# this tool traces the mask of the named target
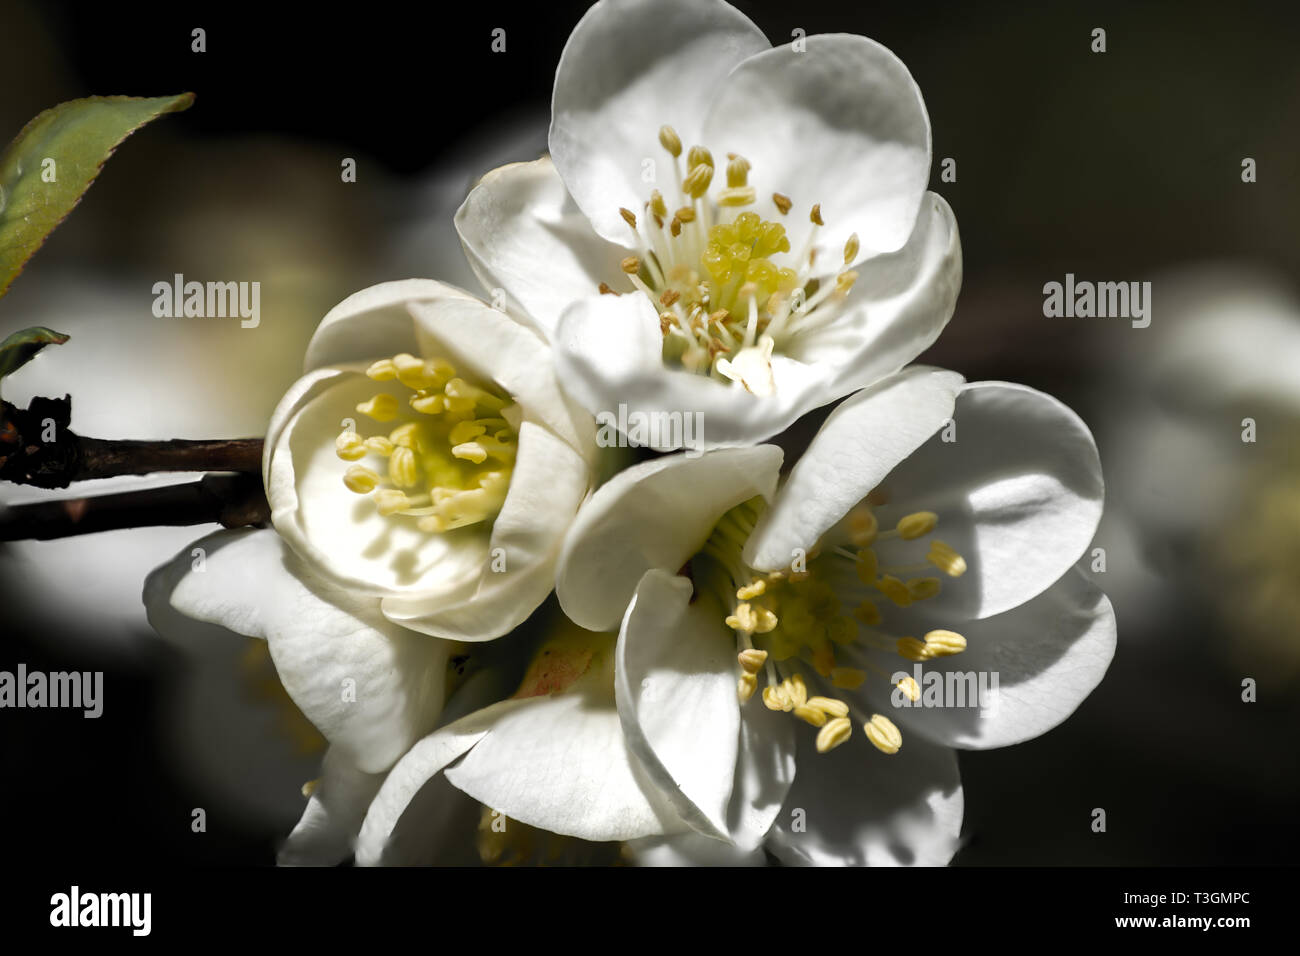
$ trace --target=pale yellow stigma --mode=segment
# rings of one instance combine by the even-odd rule
[[[869,722],[864,725],[864,731],[868,739],[877,749],[886,754],[895,754],[901,749],[902,741],[902,735],[898,728],[887,718],[879,714],[873,714]]]

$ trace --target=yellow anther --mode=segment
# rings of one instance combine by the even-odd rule
[[[875,582],[876,588],[890,600],[896,607],[908,607],[912,602],[911,594],[906,585],[899,579],[891,575],[885,575]]]
[[[817,708],[829,716],[835,718],[839,718],[847,716],[849,712],[848,704],[837,699],[817,696],[809,698],[806,706]]]
[[[932,564],[951,577],[959,577],[967,570],[967,565],[963,557],[947,544],[936,539],[931,539],[927,561]]]
[[[392,430],[387,438],[395,446],[415,449],[420,433],[420,422],[408,422]]]
[[[853,233],[846,242],[844,249],[844,262],[846,266],[851,265],[856,258],[860,250],[860,241],[857,234]]]
[[[390,515],[409,508],[411,504],[410,499],[401,491],[394,489],[381,489],[375,493],[374,498],[380,515]]]
[[[338,457],[346,461],[357,461],[364,457],[366,453],[365,443],[356,432],[349,431],[340,434],[336,439],[336,453]]]
[[[921,692],[918,684],[912,677],[906,676],[898,681],[896,685],[901,692],[913,703],[920,699]]]
[[[897,524],[897,531],[904,540],[912,540],[923,536],[933,531],[937,524],[938,516],[934,512],[922,511],[903,516]]]
[[[660,144],[675,158],[681,155],[682,149],[682,143],[680,138],[672,126],[665,125],[660,128],[658,136]]]
[[[808,696],[806,684],[802,676],[798,673],[784,682],[788,694],[792,703],[796,706],[806,703]]]
[[[386,381],[394,379],[397,375],[397,371],[391,359],[381,359],[370,365],[365,374],[374,381]]]
[[[624,207],[620,207],[619,212],[621,216],[634,231],[637,227],[637,217],[632,211]]]
[[[854,610],[854,617],[863,624],[869,627],[878,627],[882,621],[882,615],[875,603],[865,598]]]
[[[365,439],[364,443],[367,450],[373,453],[386,457],[392,453],[394,446],[392,442],[387,438],[382,436],[373,436]]]
[[[854,509],[849,516],[849,527],[851,540],[854,545],[861,548],[869,547],[875,540],[878,533],[878,522],[873,512],[868,507]]]
[[[914,662],[920,662],[929,660],[934,656],[929,647],[923,642],[913,637],[903,637],[896,642],[896,650],[899,655]]]
[[[902,737],[901,733],[891,720],[879,714],[873,714],[869,722],[864,725],[864,730],[868,739],[877,749],[886,754],[895,754],[900,750],[902,743]]]
[[[321,781],[319,777],[308,781],[303,784],[301,788],[301,793],[304,798],[310,798],[317,789]]]
[[[846,717],[837,717],[824,725],[819,731],[816,738],[816,748],[819,753],[825,753],[836,748],[850,738],[852,731],[851,721]]]
[[[370,469],[359,465],[353,465],[345,471],[343,480],[346,487],[351,491],[358,494],[368,494],[378,486],[380,476]]]
[[[751,168],[751,163],[742,156],[734,156],[728,163],[726,174],[728,188],[746,187],[748,174]]]
[[[653,190],[651,194],[651,199],[649,205],[650,210],[653,214],[661,219],[667,217],[668,213],[666,204],[661,193],[657,190]]]
[[[423,414],[438,415],[447,409],[446,396],[440,392],[431,394],[416,394],[410,398],[409,403],[414,410]]]
[[[746,673],[740,676],[737,683],[737,692],[740,703],[745,703],[752,697],[757,688],[757,679],[754,674]]]
[[[791,198],[779,193],[774,193],[772,197],[774,204],[782,215],[788,214],[793,204]]]
[[[449,444],[456,445],[471,441],[486,433],[487,427],[476,421],[458,422],[449,432],[448,438]]]
[[[793,709],[794,715],[815,727],[822,727],[827,721],[827,715],[820,709],[803,704],[797,704]]]
[[[367,401],[356,406],[357,411],[370,417],[379,422],[387,422],[396,418],[400,407],[398,400],[390,394],[381,393],[374,396]]]
[[[838,689],[853,690],[858,689],[865,681],[867,675],[864,670],[846,667],[837,667],[832,671],[831,676],[832,685]]]
[[[823,226],[824,222],[822,218],[820,204],[815,204],[812,208],[810,214],[810,221],[817,226]]]
[[[674,213],[674,217],[684,223],[689,223],[695,221],[696,217],[695,210],[689,206],[683,206]]]
[[[414,390],[429,389],[440,385],[445,381],[431,365],[427,364],[421,359],[411,355],[403,353],[395,356],[392,360],[396,370],[397,379],[405,386]]]
[[[682,225],[682,221],[675,215],[669,223],[669,228],[670,234],[674,237],[680,236]],[[677,295],[675,291],[673,295]]]
[[[639,272],[641,265],[639,258],[635,256],[629,256],[621,260],[620,267],[623,272],[630,275],[634,275]]]
[[[391,481],[400,488],[414,487],[418,477],[418,468],[414,452],[408,447],[396,447],[389,458],[388,467],[388,473]]]
[[[762,698],[765,706],[770,710],[787,712],[792,709],[793,705],[786,692],[783,685],[770,685],[763,690]]]
[[[487,450],[478,442],[465,442],[452,447],[452,453],[454,457],[480,464],[487,459]]]
[[[754,648],[749,648],[738,653],[738,661],[745,674],[757,674],[763,667],[768,657],[767,651]]]
[[[720,206],[729,207],[738,207],[753,204],[756,200],[756,190],[750,186],[729,188],[719,193],[717,201]]]
[[[737,599],[741,601],[748,601],[760,596],[766,592],[766,580],[760,579],[747,585],[740,587],[736,592]]]
[[[734,613],[725,619],[725,623],[730,627],[735,630],[761,634],[768,633],[774,629],[778,622],[776,616],[768,609],[745,602],[736,605]]]
[[[871,586],[875,584],[879,571],[879,564],[877,555],[870,547],[858,551],[855,566],[856,573],[860,581],[864,584]]]
[[[847,295],[855,283],[858,277],[858,272],[851,270],[840,273],[836,276],[834,295],[842,297]]]
[[[933,577],[925,577],[923,578],[912,578],[907,581],[906,585],[914,601],[926,600],[937,595],[941,589],[941,582],[939,578]]]
[[[707,164],[700,164],[693,167],[683,182],[683,191],[692,197],[697,199],[703,196],[711,183],[714,171],[712,166]]]
[[[452,407],[452,400],[471,400],[478,406],[494,412],[500,411],[508,402],[487,391],[471,384],[460,378],[452,378],[445,386],[444,391],[449,400],[448,405]]]
[[[967,643],[965,637],[953,631],[940,629],[928,632],[925,636],[925,646],[933,657],[951,656],[960,653],[966,649]]]
[[[705,165],[711,168],[715,165],[711,152],[703,146],[696,145],[689,148],[687,156],[687,167],[692,169],[700,165]]]

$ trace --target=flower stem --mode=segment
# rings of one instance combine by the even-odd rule
[[[228,528],[263,523],[269,520],[270,512],[259,475],[246,474],[208,474],[198,480],[164,487],[123,493],[12,506],[0,506],[0,541],[31,539],[46,540],[118,529],[151,526],[183,526],[218,523]],[[138,472],[118,471],[114,474],[129,474]]]

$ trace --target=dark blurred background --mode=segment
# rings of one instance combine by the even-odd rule
[[[1095,543],[1109,554],[1103,583],[1117,608],[1120,648],[1102,685],[1058,731],[1012,749],[961,755],[967,810],[960,864],[1203,864],[1291,862],[1300,852],[1296,592],[1300,579],[1300,409],[1275,362],[1300,331],[1294,284],[1300,259],[1300,62],[1294,51],[1300,15],[1292,4],[747,2],[736,3],[778,44],[794,31],[863,33],[889,46],[909,67],[925,95],[935,136],[932,186],[952,203],[962,234],[966,276],[955,319],[925,359],[977,378],[1016,380],[1058,395],[1094,427],[1108,479],[1108,515]],[[5,386],[9,401],[72,391],[75,429],[102,437],[215,437],[260,434],[277,398],[298,375],[303,345],[327,308],[368,283],[423,274],[470,285],[449,219],[476,174],[543,151],[553,68],[584,3],[322,7],[287,10],[219,3],[104,5],[0,0],[0,139],[54,103],[91,94],[197,94],[196,105],[129,138],[85,199],[0,302],[0,334],[44,323],[74,336]],[[294,739],[279,764],[252,753],[269,724],[232,712],[243,703],[275,711],[256,652],[234,646],[200,678],[193,651],[165,645],[149,631],[137,598],[144,574],[207,529],[167,529],[0,547],[1,668],[105,670],[106,712],[98,721],[63,711],[7,711],[0,715],[0,807],[11,859],[130,860],[162,864],[267,864],[302,803],[297,790],[317,756],[308,732]],[[193,277],[262,281],[262,327],[154,320],[150,285],[180,272]],[[1095,280],[1154,282],[1152,327],[1138,330],[1121,320],[1044,318],[1042,285],[1070,273]],[[1243,415],[1261,423],[1256,447],[1237,440]],[[208,833],[191,833],[191,808],[208,808]],[[40,493],[5,486],[0,501],[33,501]],[[358,160],[357,183],[339,182],[343,157]],[[1243,678],[1259,680],[1259,702],[1241,702]],[[939,181],[942,158],[957,160],[957,182]],[[1259,181],[1242,183],[1242,158],[1256,160]],[[206,30],[206,53],[190,52],[193,28]],[[1090,52],[1095,27],[1106,29],[1106,53]],[[1183,336],[1198,308],[1209,332]],[[1107,833],[1089,828],[1096,807],[1107,810]],[[506,29],[506,53],[489,49],[495,27]],[[1259,314],[1270,316],[1269,337],[1253,338]],[[1218,381],[1228,364],[1237,387]]]

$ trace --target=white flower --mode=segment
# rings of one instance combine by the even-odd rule
[[[1065,719],[1099,682],[1113,654],[1116,628],[1108,600],[1074,565],[1089,544],[1101,512],[1102,482],[1095,445],[1084,423],[1058,401],[1023,386],[991,382],[964,385],[955,373],[914,366],[854,396],[834,411],[777,492],[782,453],[774,446],[712,451],[694,460],[681,454],[642,464],[615,476],[584,506],[565,543],[556,590],[567,615],[589,629],[621,627],[616,654],[617,700],[629,744],[678,811],[699,833],[733,843],[742,854],[763,843],[785,861],[800,863],[944,863],[954,851],[963,809],[954,748],[1002,747],[1041,734]],[[974,672],[999,675],[998,697],[989,708],[906,706],[919,688],[909,682],[915,664],[925,673]]]
[[[899,370],[932,342],[951,316],[961,278],[960,248],[953,214],[942,198],[926,191],[931,155],[930,125],[919,90],[900,60],[875,41],[848,34],[817,35],[775,48],[743,14],[719,0],[601,0],[579,21],[559,61],[552,104],[551,158],[503,167],[485,177],[456,216],[468,258],[486,287],[505,291],[509,307],[525,312],[554,343],[566,387],[593,413],[703,413],[707,432],[696,447],[753,443],[781,431],[800,415]],[[669,432],[653,442],[662,451],[685,445]]]
[[[348,593],[378,598],[385,617],[419,631],[455,640],[477,641],[500,637],[524,620],[551,592],[558,549],[565,531],[593,482],[594,422],[561,392],[548,346],[526,326],[461,291],[430,279],[380,284],[349,297],[326,316],[307,347],[306,373],[283,398],[268,425],[264,474],[274,527],[314,571]]]
[[[338,590],[314,572],[270,528],[217,532],[195,542],[149,576],[143,596],[152,625],[174,643],[194,645],[213,624],[247,637],[265,639],[282,686],[296,705],[329,742],[323,774],[300,823],[281,852],[282,862],[331,865],[346,858],[366,804],[393,763],[435,727],[443,705],[448,659],[455,645],[393,624],[381,614],[379,599]]]
[[[614,655],[616,635],[588,632],[562,618],[551,624],[517,690],[505,700],[485,673],[474,676],[453,704],[473,711],[446,724],[413,746],[390,771],[367,810],[357,843],[357,863],[364,865],[412,861],[412,856],[439,863],[438,848],[459,837],[446,823],[450,809],[463,800],[452,793],[451,787],[485,807],[487,823],[500,815],[502,831],[513,835],[520,825],[599,844],[685,833],[690,829],[655,786],[626,741],[615,700]],[[406,846],[411,829],[426,835],[421,847]]]

